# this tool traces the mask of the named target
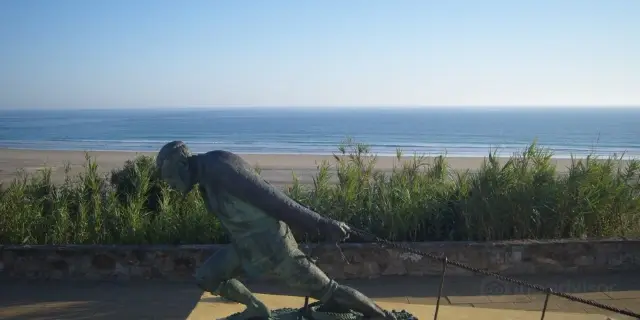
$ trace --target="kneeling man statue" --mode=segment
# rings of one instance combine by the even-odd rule
[[[162,177],[172,188],[187,194],[197,183],[207,209],[212,214],[216,215],[231,239],[231,246],[214,253],[196,272],[196,280],[200,288],[223,298],[243,304],[247,307],[240,315],[240,319],[259,318],[269,318],[272,312],[260,301],[236,278],[242,274],[256,277],[269,273],[274,274],[283,284],[302,292],[324,304],[352,310],[363,314],[366,319],[396,319],[393,314],[381,308],[361,292],[333,281],[300,250],[288,225],[312,232],[320,232],[336,242],[342,241],[348,237],[350,230],[346,224],[323,216],[297,203],[280,190],[266,182],[249,164],[236,154],[220,150],[213,151],[203,154],[193,155],[182,141],[173,141],[162,147],[157,156],[156,163]]]

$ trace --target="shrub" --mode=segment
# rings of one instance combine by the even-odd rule
[[[494,151],[490,153],[478,171],[450,171],[445,155],[431,158],[415,155],[408,161],[402,161],[402,151],[397,152],[397,164],[390,173],[376,170],[377,158],[366,145],[347,140],[334,156],[334,161],[320,163],[312,185],[302,185],[294,175],[292,183],[285,191],[297,201],[319,212],[394,241],[485,240],[568,238],[589,237],[632,237],[640,235],[640,161],[622,161],[622,157],[573,159],[566,173],[557,172],[550,151],[533,144],[501,164]],[[96,162],[87,156],[84,172],[76,177],[67,176],[63,184],[53,184],[49,170],[33,175],[20,174],[12,183],[0,189],[0,244],[173,244],[224,243],[228,240],[215,216],[207,213],[196,188],[185,197],[171,190],[158,177],[153,158],[142,156],[125,163],[122,169],[113,171],[109,177],[99,175]],[[318,241],[317,235],[296,234],[299,240]]]

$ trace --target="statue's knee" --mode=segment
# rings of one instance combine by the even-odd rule
[[[340,287],[338,283],[333,280],[331,280],[326,286],[317,292],[314,293],[315,298],[324,303],[328,301],[332,298],[334,294]]]
[[[217,277],[203,269],[198,269],[194,275],[196,282],[197,286],[203,290],[212,293],[216,293],[222,281]]]

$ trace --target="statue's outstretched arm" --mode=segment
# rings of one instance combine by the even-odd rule
[[[328,219],[311,210],[301,205],[289,197],[282,191],[268,183],[260,176],[254,172],[247,170],[241,162],[243,160],[230,157],[218,163],[215,172],[219,185],[230,194],[259,208],[274,218],[296,227],[302,228],[310,232],[316,232],[323,222]]]

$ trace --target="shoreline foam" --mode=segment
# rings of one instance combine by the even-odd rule
[[[518,147],[499,147],[491,146],[487,147],[485,152],[464,153],[449,152],[446,148],[441,152],[436,152],[410,151],[400,148],[404,157],[411,157],[415,155],[422,156],[429,158],[445,155],[449,158],[484,158],[488,157],[489,153],[495,153],[498,158],[509,158],[514,154],[519,154],[530,145]],[[541,145],[540,148],[549,149],[552,153],[552,159],[565,160],[586,158],[588,155],[604,158],[614,157],[619,158],[622,156],[623,160],[640,159],[640,153],[633,151],[609,152],[605,152],[595,149],[590,151],[582,150],[578,152],[568,153],[564,152],[560,153],[557,150]],[[105,153],[109,152],[122,153],[134,153],[151,154],[156,153],[158,148],[151,150],[115,149],[110,149],[88,148],[90,149],[40,148],[32,147],[22,148],[11,146],[0,146],[0,151],[5,150],[49,152],[87,152]],[[320,157],[331,156],[338,153],[337,147],[329,151],[320,151],[314,152],[307,150],[301,150],[300,152],[290,151],[266,151],[264,152],[256,151],[246,152],[229,150],[238,154],[249,155],[269,156],[273,155],[284,156],[299,156],[299,155]],[[381,152],[374,150],[369,152],[380,157],[396,157],[396,152]],[[222,144],[218,147],[214,147],[201,152],[201,148],[192,148],[193,153],[201,153],[219,149],[228,150]]]

